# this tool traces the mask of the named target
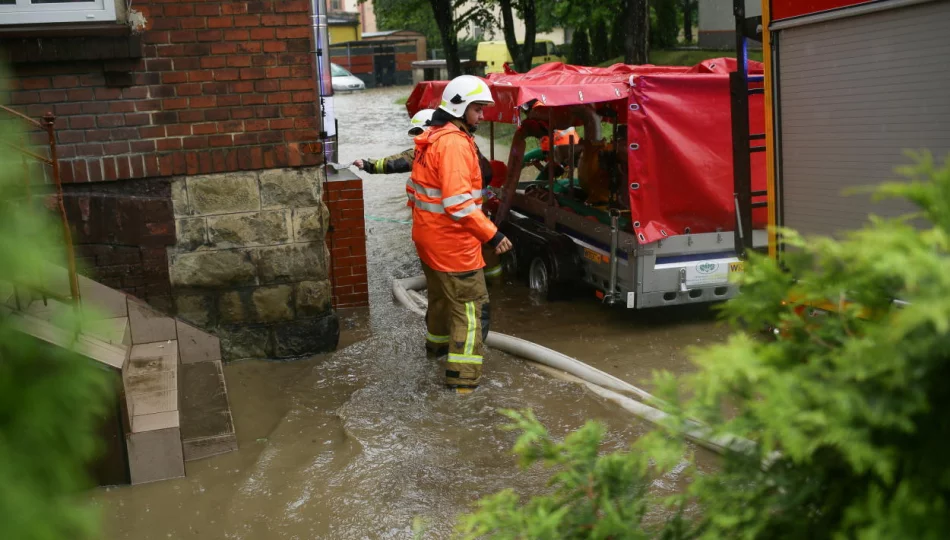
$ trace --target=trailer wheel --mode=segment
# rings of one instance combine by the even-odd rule
[[[528,277],[529,286],[531,290],[539,294],[546,299],[549,299],[551,292],[551,270],[548,262],[543,257],[537,256],[532,261],[529,268]]]
[[[505,276],[506,276],[510,279],[516,279],[519,274],[519,263],[516,249],[512,249],[502,255],[501,260],[502,268]]]

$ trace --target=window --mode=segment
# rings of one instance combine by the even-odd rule
[[[331,63],[331,77],[344,77],[353,75],[349,71],[334,63]]]
[[[51,23],[84,22],[116,22],[116,11],[115,0],[0,0],[0,25],[38,24]]]
[[[534,45],[533,57],[537,57],[546,56],[547,52],[546,43],[544,42],[536,42]]]
[[[330,7],[329,9],[333,11],[343,11],[343,1],[341,0],[331,0],[330,3]]]

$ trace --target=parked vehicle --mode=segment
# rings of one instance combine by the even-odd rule
[[[476,60],[486,62],[486,74],[504,72],[503,64],[513,65],[513,60],[504,41],[485,41],[478,44],[476,52]],[[551,62],[567,62],[566,58],[562,56],[560,50],[553,42],[546,40],[535,41],[534,52],[532,59],[532,67]]]
[[[365,90],[365,83],[360,79],[344,68],[334,63],[331,63],[331,84],[334,92],[344,92]]]
[[[531,288],[553,299],[585,282],[602,301],[635,309],[726,300],[739,292],[729,275],[744,270],[738,251],[736,203],[733,178],[729,71],[736,69],[735,58],[707,60],[695,67],[635,66],[592,68],[554,64],[539,67],[526,74],[489,76],[488,80],[496,105],[485,109],[486,120],[516,124],[505,177],[493,179],[491,189],[498,197],[484,206],[515,247],[505,261],[506,273],[524,279]],[[535,164],[525,151],[527,139],[545,137],[556,142],[555,131],[575,127],[581,140],[540,153]],[[445,81],[431,81],[418,84],[406,104],[409,112],[438,105]],[[753,245],[766,246],[766,207],[753,210]],[[765,189],[765,157],[758,156],[751,163],[753,189]],[[762,123],[762,101],[760,96],[749,103],[752,122]],[[540,179],[522,181],[522,171],[532,163],[545,173]],[[751,67],[761,74],[761,63]]]

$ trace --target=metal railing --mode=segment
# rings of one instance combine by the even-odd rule
[[[42,121],[36,120],[8,107],[0,105],[0,114],[9,116],[14,121],[20,121],[31,127],[42,131],[41,136],[36,144],[31,144],[26,137],[22,137],[19,145],[0,139],[0,143],[20,154],[23,168],[23,180],[25,188],[26,204],[33,208],[32,180],[35,168],[31,166],[30,160],[44,169],[48,166],[49,178],[54,188],[52,196],[61,222],[62,237],[65,251],[70,294],[66,296],[49,287],[43,285],[31,284],[26,287],[42,295],[44,303],[48,297],[72,305],[78,310],[81,301],[75,257],[70,228],[65,210],[56,141],[55,124],[55,116],[50,112],[43,116]],[[24,308],[20,304],[20,296],[16,290],[15,298],[18,310]],[[41,154],[42,149],[48,149],[48,157]],[[23,283],[13,283],[15,288],[22,287]]]

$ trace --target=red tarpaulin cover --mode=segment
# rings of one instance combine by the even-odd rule
[[[735,70],[735,58],[720,58],[705,61],[692,67],[614,65],[608,68],[590,68],[553,63],[540,66],[524,74],[492,74],[488,79],[496,104],[485,111],[487,120],[517,123],[520,117],[519,106],[534,100],[549,106],[575,105],[589,103],[619,102],[627,112],[628,163],[631,218],[640,243],[648,243],[689,231],[695,233],[735,230],[735,206],[733,196],[731,113],[728,73]],[[417,84],[406,104],[410,115],[423,108],[438,107],[446,81],[430,81]],[[752,153],[752,191],[766,190],[765,153]],[[763,96],[754,94],[750,99],[750,133],[764,132]],[[754,227],[761,228],[767,224],[767,210],[763,208],[753,212]],[[749,61],[749,73],[762,73],[762,63]]]
[[[631,147],[628,152],[629,186],[632,221],[641,223],[635,230],[642,244],[689,231],[695,233],[735,230],[735,213],[729,81],[727,75],[646,75],[637,79],[628,113],[627,136]],[[752,190],[757,191],[766,189],[765,153],[752,153]],[[763,132],[763,96],[754,94],[750,99],[750,123],[752,132]],[[754,226],[761,228],[767,223],[767,209],[753,211]]]

